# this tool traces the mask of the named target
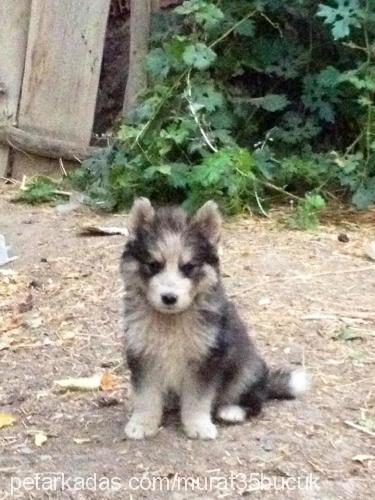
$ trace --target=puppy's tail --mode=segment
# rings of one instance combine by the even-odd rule
[[[278,369],[269,371],[267,383],[267,395],[269,399],[293,399],[300,396],[306,392],[310,384],[309,379],[306,373],[302,368],[299,368],[294,370]]]

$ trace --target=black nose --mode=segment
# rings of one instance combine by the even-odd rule
[[[176,303],[177,301],[177,296],[171,293],[166,293],[168,294],[162,294],[161,298],[163,303],[167,305],[172,305]]]

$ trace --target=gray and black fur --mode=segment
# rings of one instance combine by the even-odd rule
[[[172,391],[180,399],[182,424],[187,435],[192,438],[213,439],[218,434],[212,416],[228,422],[242,422],[247,416],[260,414],[263,402],[271,398],[294,398],[306,389],[306,379],[303,371],[270,370],[256,349],[235,307],[228,299],[222,285],[217,247],[220,235],[221,219],[216,203],[208,202],[192,217],[179,208],[154,209],[147,199],[137,199],[133,205],[129,218],[130,236],[122,257],[122,272],[125,284],[125,337],[127,361],[131,372],[134,397],[133,413],[125,429],[128,438],[139,439],[156,434],[160,426],[166,395]]]

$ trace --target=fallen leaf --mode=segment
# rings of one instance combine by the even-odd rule
[[[60,389],[69,390],[83,390],[81,391],[99,389],[101,385],[102,374],[97,374],[90,377],[69,378],[56,381],[55,383]]]
[[[100,389],[104,391],[109,391],[114,389],[114,387],[118,381],[118,377],[115,376],[108,372],[103,373],[103,374],[101,378],[100,385]]]
[[[357,461],[362,463],[366,461],[373,460],[375,460],[375,455],[368,455],[362,454],[364,455],[357,455],[352,458],[353,461]]]
[[[43,445],[47,440],[48,439],[46,434],[45,433],[40,431],[35,434],[34,439],[35,445],[39,447]]]
[[[16,420],[16,419],[13,415],[6,413],[0,413],[0,428],[1,428],[13,425],[13,424]]]
[[[90,442],[92,441],[88,438],[73,438],[73,441],[77,444],[85,444]]]

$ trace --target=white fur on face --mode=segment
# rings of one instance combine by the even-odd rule
[[[184,276],[181,272],[179,267],[181,262],[188,262],[191,257],[191,250],[183,245],[180,234],[174,233],[166,233],[158,242],[156,248],[153,253],[156,259],[161,260],[165,263],[163,270],[158,273],[149,280],[147,292],[147,298],[152,306],[158,311],[171,314],[180,312],[186,310],[191,304],[194,298],[194,292],[192,280]],[[171,305],[165,305],[162,299],[163,295],[172,295],[176,296],[176,303]]]
[[[164,313],[177,313],[186,310],[191,304],[193,299],[192,292],[192,283],[190,279],[182,276],[178,269],[168,265],[165,270],[159,273],[150,279],[147,293],[147,297],[152,306],[157,310]],[[169,305],[164,304],[162,299],[163,295],[175,295],[177,300],[175,304]]]

